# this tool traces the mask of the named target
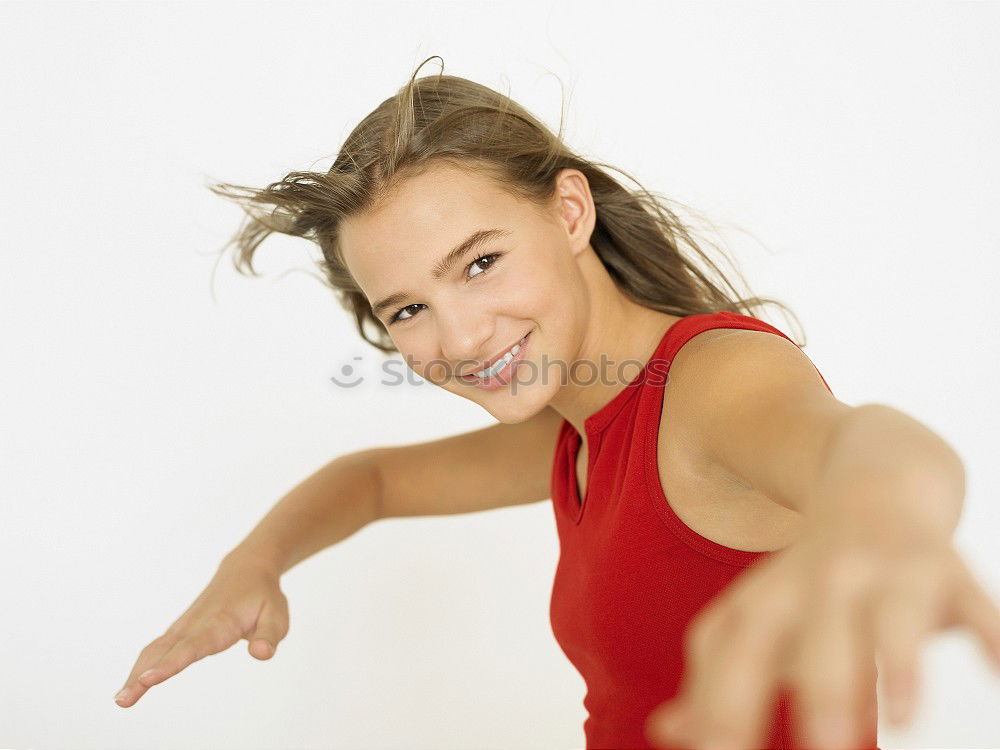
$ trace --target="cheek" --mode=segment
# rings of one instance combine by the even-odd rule
[[[495,290],[494,300],[498,305],[502,304],[505,310],[518,315],[529,316],[536,311],[540,311],[549,307],[553,301],[551,296],[560,292],[553,284],[554,279],[548,275],[546,271],[535,269],[526,269],[522,272],[508,275],[502,288]]]
[[[440,359],[435,359],[435,350],[433,346],[412,346],[407,349],[406,360],[410,369],[425,380],[435,383],[447,380],[449,375],[448,365]]]

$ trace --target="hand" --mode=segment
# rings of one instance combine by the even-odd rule
[[[143,648],[122,689],[114,698],[121,707],[133,706],[148,689],[176,674],[195,661],[224,650],[241,638],[249,641],[248,652],[260,661],[274,656],[277,645],[287,634],[289,627],[287,599],[281,591],[277,575],[248,557],[226,557],[209,584],[188,609],[160,636]]]
[[[927,637],[938,630],[959,626],[972,630],[1000,669],[1000,611],[947,541],[917,549],[915,544],[862,544],[831,532],[806,534],[799,541],[747,570],[692,620],[685,635],[685,672],[676,698],[658,706],[647,718],[646,736],[655,747],[716,748],[763,748],[779,687],[793,689],[797,738],[812,749],[857,747],[875,724],[873,682],[865,683],[865,664],[873,664],[875,652],[882,658],[890,718],[897,727],[909,722],[919,690],[919,651]]]

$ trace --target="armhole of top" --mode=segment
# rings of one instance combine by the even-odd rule
[[[681,541],[696,551],[715,560],[740,567],[748,567],[779,550],[749,551],[728,547],[703,536],[687,525],[673,510],[660,481],[658,461],[660,427],[663,423],[664,388],[656,388],[658,396],[654,401],[655,408],[649,410],[651,424],[646,424],[643,428],[645,444],[645,474],[648,493],[657,514],[670,531]],[[755,330],[772,333],[791,341],[789,337],[778,329],[756,318],[726,311],[692,317],[684,328],[676,332],[663,348],[663,356],[671,364],[679,351],[691,339],[708,330],[725,329]]]

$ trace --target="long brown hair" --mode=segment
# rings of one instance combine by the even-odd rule
[[[576,168],[587,177],[596,210],[596,224],[589,242],[619,289],[638,303],[669,314],[683,316],[724,310],[752,316],[755,309],[771,303],[789,309],[774,298],[744,297],[701,248],[692,233],[669,206],[684,205],[648,191],[623,170],[576,155],[563,142],[562,114],[558,135],[510,98],[472,80],[443,74],[443,59],[434,55],[418,65],[407,84],[367,115],[349,134],[328,172],[294,171],[262,189],[217,182],[208,186],[214,193],[240,204],[246,215],[238,231],[221,250],[236,247],[233,262],[238,272],[257,275],[251,260],[260,243],[273,232],[306,238],[319,245],[323,258],[320,267],[343,307],[354,315],[360,336],[385,354],[398,351],[345,264],[338,242],[341,220],[376,207],[400,181],[445,162],[494,178],[516,197],[545,205],[554,195],[554,177],[562,168]],[[436,56],[442,62],[440,74],[416,78],[421,67]],[[608,172],[614,169],[637,185],[636,190],[625,187]],[[746,288],[745,279],[732,262],[735,275]],[[682,250],[686,247],[694,254],[690,259]]]

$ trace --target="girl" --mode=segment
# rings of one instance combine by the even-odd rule
[[[882,658],[892,717],[906,722],[914,700],[918,649],[935,629],[968,626],[1000,660],[1000,614],[950,543],[965,492],[962,461],[940,437],[904,414],[878,403],[852,407],[837,400],[796,341],[749,313],[769,300],[740,297],[659,197],[626,189],[597,164],[574,154],[540,122],[508,98],[468,80],[442,75],[418,78],[419,66],[406,86],[364,118],[347,139],[328,173],[295,172],[261,190],[218,184],[211,189],[246,206],[249,220],[235,237],[238,269],[250,269],[257,245],[272,231],[309,238],[323,249],[322,269],[366,341],[383,352],[399,352],[418,375],[485,408],[500,424],[429,443],[377,448],[339,457],[291,491],[222,562],[214,578],[186,612],[142,651],[116,701],[125,707],[191,663],[245,638],[254,658],[269,659],[288,630],[288,607],[278,581],[288,568],[379,518],[464,512],[551,499],[561,548],[549,612],[555,637],[586,682],[587,748],[876,747],[876,654]],[[682,252],[682,243],[708,264],[716,280]]]

